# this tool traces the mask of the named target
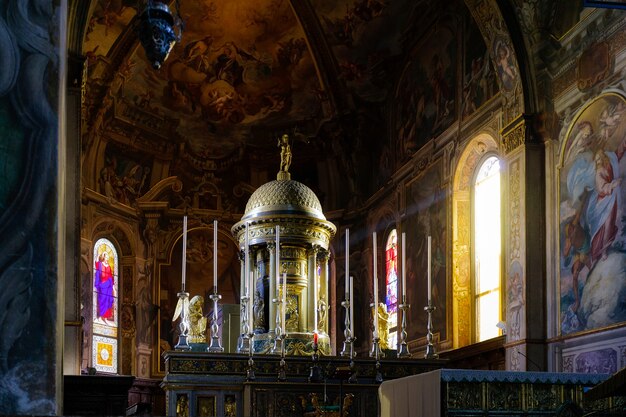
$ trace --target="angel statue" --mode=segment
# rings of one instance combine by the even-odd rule
[[[179,326],[181,331],[180,335],[186,337],[189,333],[190,328],[189,313],[189,300],[187,296],[184,296],[179,298],[172,320],[172,321],[176,321],[180,316],[181,320]]]
[[[189,304],[189,323],[190,327],[189,332],[189,343],[206,343],[206,336],[207,318],[203,314],[202,308],[204,304],[204,298],[199,295],[195,295],[191,300]]]

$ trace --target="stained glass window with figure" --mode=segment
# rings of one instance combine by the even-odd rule
[[[386,295],[385,299],[387,311],[389,315],[388,322],[388,331],[389,329],[388,344],[390,349],[395,349],[397,342],[397,325],[398,295],[397,242],[397,232],[394,228],[388,235],[385,249],[386,269]]]
[[[93,259],[93,318],[92,323],[93,327],[92,344],[92,366],[99,372],[118,373],[118,268],[118,256],[114,245],[107,239],[103,238],[98,240],[94,246]]]

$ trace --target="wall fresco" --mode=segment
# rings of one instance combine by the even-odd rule
[[[406,192],[406,211],[407,215],[404,227],[407,237],[407,258],[415,261],[407,262],[407,301],[412,307],[409,312],[408,331],[408,340],[412,340],[425,337],[427,316],[423,309],[427,304],[427,237],[432,235],[432,258],[431,262],[432,274],[432,297],[433,305],[437,308],[433,314],[434,333],[440,333],[440,339],[445,340],[447,335],[446,322],[447,309],[446,304],[447,289],[446,284],[447,269],[446,248],[447,191],[442,186],[441,171],[443,163],[439,160],[422,174],[419,178],[407,185]]]
[[[623,96],[615,94],[601,95],[589,103],[573,122],[562,148],[559,174],[560,182],[560,222],[560,330],[564,334],[599,328],[626,321],[626,210],[623,205],[626,197],[626,185],[623,180],[626,173],[626,161],[623,157],[626,150],[626,118],[622,117],[626,109],[626,101]]]

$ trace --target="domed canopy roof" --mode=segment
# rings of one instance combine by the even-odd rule
[[[297,181],[288,179],[279,179],[267,183],[258,188],[252,195],[247,203],[244,215],[242,220],[260,216],[288,214],[293,215],[302,215],[315,218],[326,221],[319,199],[311,189],[305,185]]]

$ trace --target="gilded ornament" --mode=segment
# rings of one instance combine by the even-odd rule
[[[204,298],[196,294],[189,303],[189,343],[206,343],[206,330],[207,320],[202,311],[202,307],[204,303]]]

